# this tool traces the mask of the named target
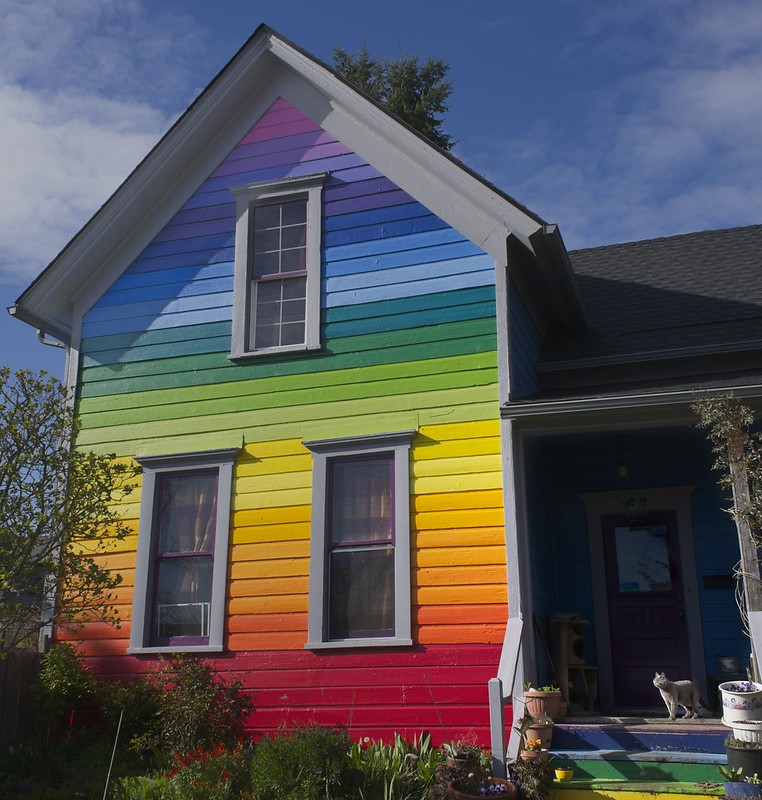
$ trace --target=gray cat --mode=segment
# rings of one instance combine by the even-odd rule
[[[698,718],[698,707],[706,705],[701,701],[699,690],[696,684],[689,680],[670,681],[664,673],[657,672],[653,680],[654,687],[658,688],[668,710],[670,720],[675,720],[678,706],[683,706],[685,710],[684,719]]]

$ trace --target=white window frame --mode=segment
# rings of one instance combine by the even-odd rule
[[[240,448],[229,448],[209,451],[167,455],[137,457],[136,461],[143,467],[143,473],[130,642],[127,653],[194,652],[221,652],[224,646],[225,599],[227,578],[233,463]],[[218,469],[217,504],[213,557],[211,607],[208,620],[208,644],[173,644],[151,645],[152,588],[154,563],[153,552],[158,531],[154,529],[157,477],[162,474],[174,474],[196,471],[200,469]]]
[[[312,452],[313,470],[310,568],[308,616],[308,641],[304,649],[353,648],[373,646],[383,647],[412,645],[411,620],[410,521],[410,448],[416,430],[405,430],[380,434],[352,437],[306,441],[302,443]],[[329,504],[327,495],[329,462],[334,459],[382,453],[393,453],[394,476],[393,481],[394,508],[395,635],[360,638],[330,639],[328,623],[328,544],[327,515]]]
[[[322,211],[322,188],[328,173],[315,173],[309,175],[237,186],[230,189],[236,200],[236,218],[233,313],[230,359],[320,349],[320,306]],[[259,205],[300,197],[306,198],[307,204],[305,341],[303,343],[262,348],[249,347],[253,327],[252,310],[252,242],[250,242],[252,209]]]

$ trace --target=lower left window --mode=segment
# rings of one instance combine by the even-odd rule
[[[143,469],[143,481],[130,644],[130,652],[181,651],[218,651],[223,648],[225,592],[227,571],[232,469],[237,448],[204,452],[138,458]]]

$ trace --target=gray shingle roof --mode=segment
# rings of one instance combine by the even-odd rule
[[[591,322],[591,328],[574,335],[559,336],[544,343],[540,359],[542,364],[593,359],[616,360],[637,360],[640,353],[644,360],[683,348],[711,351],[746,348],[762,341],[762,224],[745,227],[696,233],[643,241],[572,251],[570,257]]]

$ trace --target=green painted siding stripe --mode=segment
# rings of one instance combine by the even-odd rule
[[[281,406],[269,408],[197,416],[189,405],[189,415],[177,420],[160,420],[82,430],[78,438],[79,447],[86,447],[107,443],[114,447],[120,442],[130,442],[155,438],[251,429],[286,423],[296,425],[306,422],[320,421],[371,414],[380,412],[378,397],[295,405],[285,408]],[[398,411],[419,411],[445,408],[451,412],[455,407],[491,402],[493,417],[497,412],[497,388],[495,384],[484,386],[449,389],[445,396],[440,390],[388,396],[383,402],[383,414]]]
[[[458,340],[484,339],[478,348],[484,351],[496,348],[495,320],[490,318],[457,322],[444,325],[334,340],[327,351],[305,355],[301,354],[292,359],[282,356],[251,360],[234,364],[223,354],[206,354],[130,363],[122,365],[85,368],[82,372],[83,385],[82,396],[123,391],[107,385],[134,378],[165,377],[170,373],[181,380],[166,385],[184,385],[182,378],[187,376],[191,382],[198,371],[215,369],[230,372],[217,380],[240,380],[301,372],[318,371],[399,361],[414,360],[422,355],[410,349],[417,345],[425,345],[433,349],[424,353],[426,357],[444,356],[477,351],[472,340],[468,349],[458,348]],[[337,361],[343,354],[359,360],[345,362]],[[98,387],[99,382],[106,385]],[[160,388],[145,386],[141,388]]]
[[[330,388],[347,384],[374,383],[445,373],[464,373],[491,368],[496,377],[497,359],[495,350],[489,352],[353,368],[348,370],[328,370],[318,373],[302,373],[290,375],[281,375],[253,380],[213,383],[168,390],[148,391],[85,398],[81,399],[78,410],[81,415],[124,409],[136,409],[175,403],[196,402],[283,392],[310,390],[320,387]]]
[[[448,372],[364,383],[350,382],[339,386],[317,386],[311,389],[300,388],[288,391],[276,390],[266,394],[258,394],[202,400],[177,401],[173,403],[132,409],[105,410],[101,412],[81,412],[82,430],[117,424],[121,425],[160,420],[172,420],[200,416],[267,409],[289,409],[294,406],[382,398],[384,407],[389,405],[389,398],[396,395],[415,395],[432,391],[448,391],[461,388],[493,385],[495,381],[495,370],[491,367],[481,370],[473,370],[466,372]],[[351,381],[351,372],[346,378]]]

